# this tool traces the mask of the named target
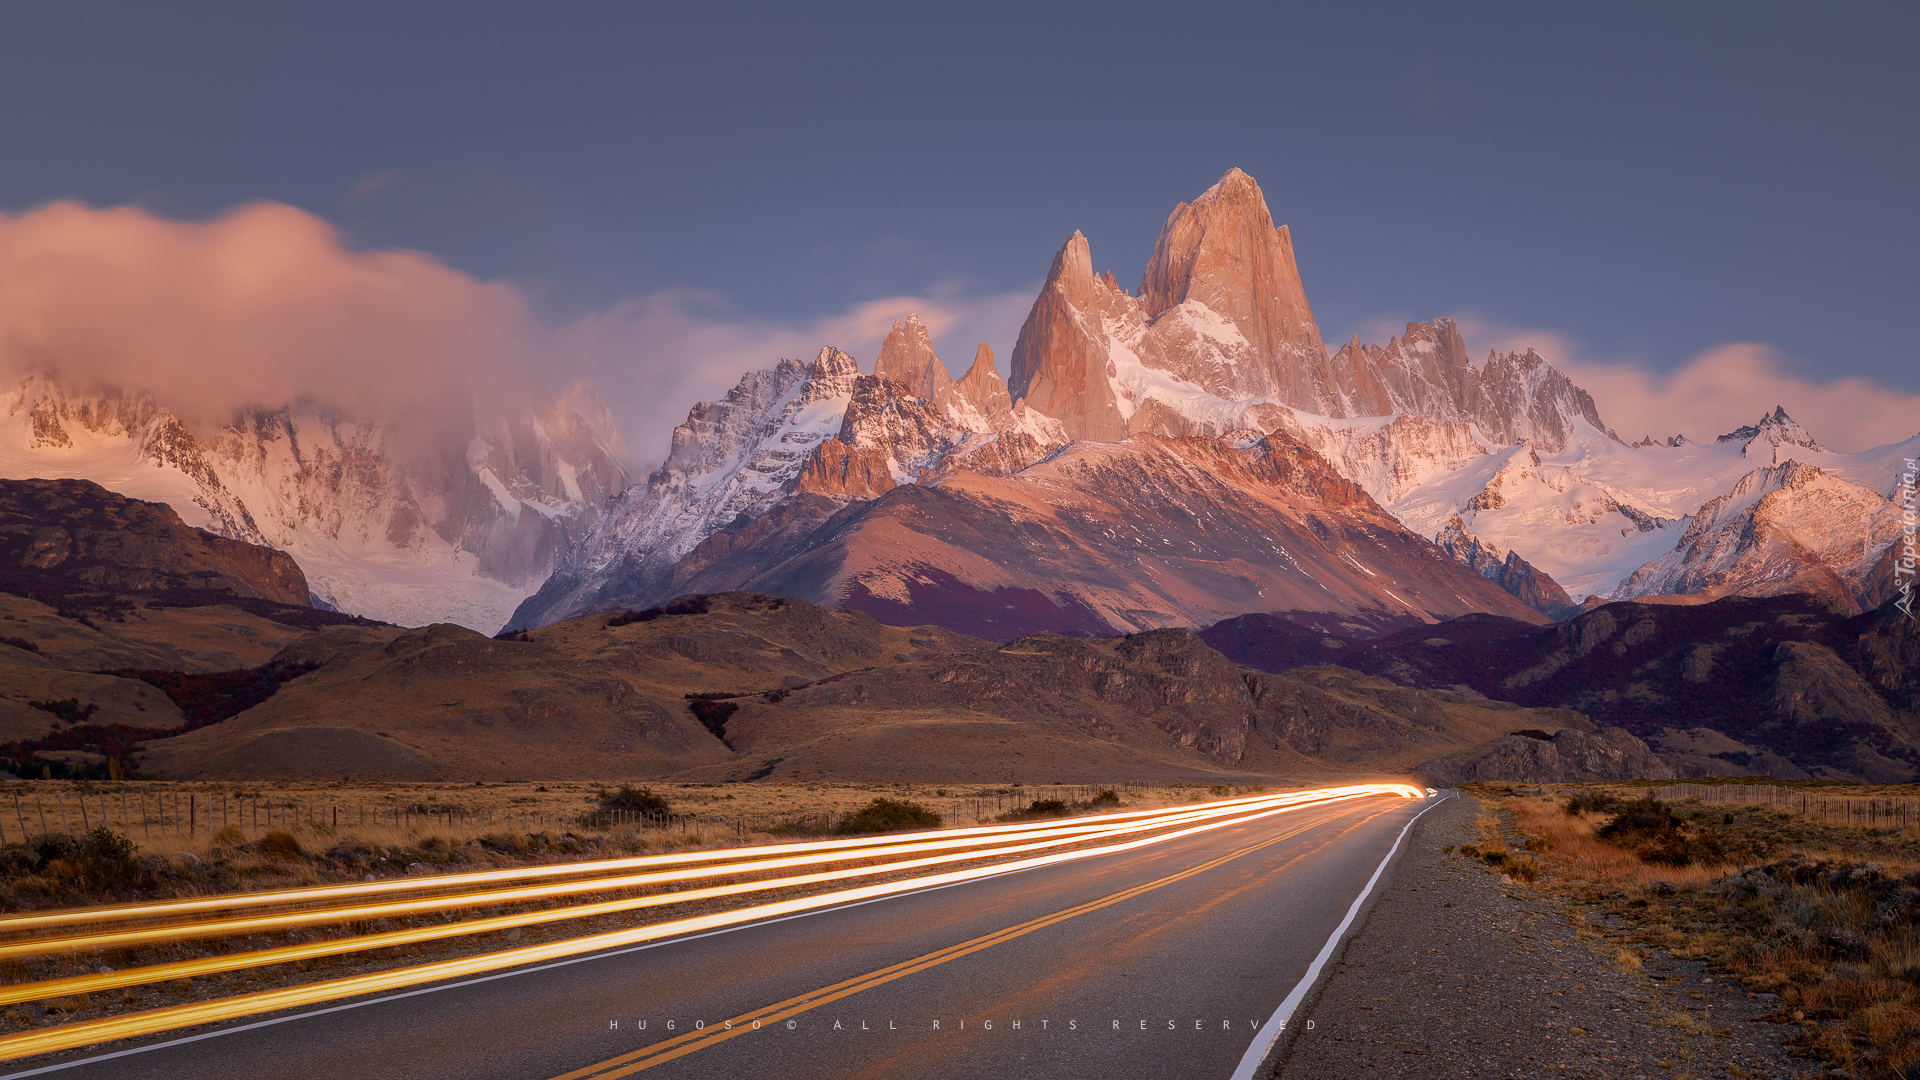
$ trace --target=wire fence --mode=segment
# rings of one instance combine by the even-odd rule
[[[626,811],[484,810],[423,803],[379,804],[281,796],[255,796],[220,793],[129,790],[90,793],[57,788],[47,792],[36,787],[28,792],[12,791],[10,807],[0,802],[0,843],[23,841],[34,835],[61,833],[77,837],[99,826],[136,838],[203,835],[214,838],[229,828],[256,834],[276,830],[337,831],[358,828],[389,828],[397,830],[512,827],[528,831],[551,828],[641,824],[648,817]],[[666,822],[655,815],[651,822],[657,826]]]
[[[1695,799],[1707,803],[1759,806],[1799,815],[1818,822],[1861,828],[1920,829],[1920,797],[1894,796],[1839,796],[1775,785],[1753,785],[1737,784],[1715,785],[1682,783],[1655,789],[1654,796],[1663,801]]]
[[[132,785],[113,791],[74,790],[63,784],[45,788],[35,785],[0,796],[0,844],[26,841],[34,836],[63,833],[76,838],[100,826],[138,840],[203,836],[211,840],[229,832],[258,835],[277,830],[335,833],[376,828],[410,833],[425,830],[508,830],[530,833],[557,830],[679,829],[709,840],[716,834],[742,837],[756,833],[829,833],[852,815],[844,811],[769,811],[757,813],[652,813],[592,808],[475,808],[435,802],[379,803],[286,795],[132,789]],[[1036,801],[1086,805],[1103,790],[1114,790],[1123,801],[1164,785],[1148,780],[1096,785],[1052,785],[1011,788],[940,800],[950,822],[984,821],[1028,809]],[[1215,787],[1210,794],[1222,798],[1233,789]]]

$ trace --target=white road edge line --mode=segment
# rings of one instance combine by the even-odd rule
[[[1303,977],[1257,1033],[1231,1076],[1231,1080],[1253,1080],[1291,1017],[1313,985],[1412,827],[1426,813],[1458,795],[1449,795],[1435,800],[1407,823],[1341,921],[1311,964]]]

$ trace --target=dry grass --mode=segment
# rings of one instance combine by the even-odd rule
[[[1893,1078],[1920,1074],[1920,849],[1920,839],[1884,830],[1847,829],[1761,808],[1684,803],[1676,810],[1687,851],[1719,851],[1716,861],[1673,865],[1653,862],[1598,834],[1612,816],[1605,813],[1569,814],[1558,795],[1576,789],[1568,785],[1552,793],[1507,789],[1495,805],[1541,865],[1544,882],[1629,922],[1630,930],[1608,936],[1580,926],[1581,937],[1607,940],[1617,970],[1639,970],[1647,949],[1664,949],[1676,958],[1702,960],[1721,975],[1732,975],[1752,993],[1778,995],[1777,1021],[1799,1025],[1799,1046],[1860,1078]],[[1483,833],[1497,841],[1500,825],[1483,822]]]

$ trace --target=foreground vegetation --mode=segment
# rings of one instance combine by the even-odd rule
[[[1462,850],[1518,880],[1532,880],[1594,907],[1627,929],[1613,931],[1589,922],[1582,934],[1609,943],[1619,967],[1636,970],[1653,949],[1706,963],[1718,976],[1733,976],[1755,997],[1775,1007],[1774,1022],[1795,1025],[1797,1048],[1865,1079],[1920,1076],[1920,832],[1887,828],[1852,828],[1765,807],[1658,801],[1643,787],[1620,785],[1556,785],[1549,789],[1503,785],[1471,785],[1505,821],[1484,820],[1487,841]]]

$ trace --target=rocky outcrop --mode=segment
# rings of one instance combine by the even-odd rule
[[[1787,447],[1796,447],[1821,453],[1828,453],[1800,424],[1791,419],[1781,405],[1773,413],[1762,417],[1757,424],[1744,426],[1717,438],[1716,443],[1742,443],[1742,454],[1748,458],[1761,457],[1771,464],[1777,464],[1792,457],[1792,451],[1782,452]]]
[[[833,438],[817,444],[795,481],[795,493],[815,493],[841,499],[866,500],[880,497],[896,484],[890,457],[879,447],[854,447]]]
[[[1545,740],[1529,734],[1511,734],[1457,753],[1419,764],[1414,771],[1435,786],[1451,786],[1476,781],[1539,783],[1564,783],[1676,778],[1675,770],[1633,735],[1619,728],[1606,728],[1590,734],[1569,729],[1560,730]]]
[[[1010,392],[1015,399],[1060,422],[1068,438],[1115,442],[1127,433],[1111,383],[1106,343],[1100,327],[1099,300],[1114,305],[1117,290],[1106,281],[1094,279],[1087,239],[1077,230],[1056,254],[1041,291],[1023,325],[1013,353]]]
[[[984,342],[977,347],[973,364],[958,383],[961,403],[973,411],[973,417],[962,417],[956,413],[956,423],[969,430],[998,432],[1009,430],[1014,424],[1012,401],[1005,381],[999,373],[992,349]]]
[[[925,401],[940,421],[961,431],[986,433],[1007,430],[1012,424],[1011,399],[995,365],[992,349],[984,343],[978,346],[972,367],[957,383],[934,351],[928,332],[915,313],[896,323],[882,343],[873,377],[898,384],[909,394]]]
[[[1154,322],[1200,309],[1232,326],[1239,339],[1219,350],[1180,348],[1186,341],[1163,333],[1159,355],[1170,362],[1161,368],[1180,380],[1200,387],[1225,389],[1235,397],[1268,397],[1290,402],[1328,402],[1330,390],[1325,351],[1302,285],[1287,226],[1275,226],[1260,189],[1250,176],[1234,168],[1192,203],[1176,205],[1163,227],[1139,285],[1138,302],[1146,317]],[[1226,335],[1210,334],[1217,342]]]

